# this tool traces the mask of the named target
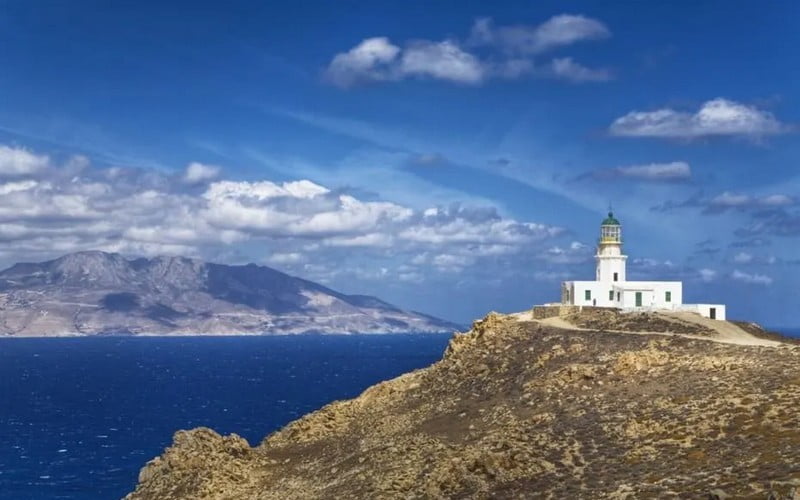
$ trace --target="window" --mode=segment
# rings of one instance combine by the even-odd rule
[[[671,291],[666,291],[665,294],[665,301],[667,302],[671,302]]]
[[[614,300],[614,293],[612,289],[610,292],[609,290],[609,300],[612,301]]]
[[[617,282],[618,280],[618,273],[615,272],[613,275],[613,281]]]
[[[621,297],[621,293],[619,292],[617,292],[617,301],[620,301]]]
[[[591,290],[585,290],[585,299],[586,301],[590,301],[591,299]]]

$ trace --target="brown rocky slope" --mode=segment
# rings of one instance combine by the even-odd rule
[[[142,469],[139,486],[127,499],[478,498],[779,498],[800,498],[800,418],[800,347],[784,344],[765,346],[736,345],[676,335],[645,335],[560,328],[543,323],[490,314],[465,334],[456,335],[440,363],[374,386],[354,400],[335,402],[292,423],[252,448],[237,435],[222,437],[206,428],[177,432],[173,446]]]

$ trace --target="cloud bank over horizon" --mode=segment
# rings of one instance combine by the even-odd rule
[[[393,275],[409,282],[432,272],[453,273],[491,257],[516,255],[538,247],[564,234],[563,228],[535,222],[520,221],[501,216],[494,207],[434,206],[420,210],[385,201],[360,199],[344,191],[325,187],[306,179],[285,182],[224,180],[222,168],[193,163],[173,174],[153,170],[122,167],[94,168],[86,157],[74,156],[59,164],[47,156],[20,148],[0,146],[0,164],[5,167],[0,176],[0,238],[5,244],[0,254],[5,262],[56,257],[63,253],[96,249],[132,255],[178,255],[225,259],[237,245],[259,245],[256,261],[283,266],[326,282],[325,265],[331,273],[344,271],[340,259],[355,252],[362,258],[391,261]]]

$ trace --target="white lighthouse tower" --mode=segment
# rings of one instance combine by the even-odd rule
[[[626,262],[627,256],[622,253],[622,236],[621,226],[618,220],[614,218],[613,213],[609,210],[608,217],[601,224],[601,233],[598,241],[597,252],[595,256],[596,262],[596,281],[609,283],[622,282],[626,281]]]
[[[622,226],[610,210],[608,216],[601,223],[596,255],[596,275],[594,281],[566,281],[561,284],[561,306],[582,306],[611,307],[626,311],[657,310],[669,310],[690,311],[714,319],[725,319],[725,304],[683,304],[683,284],[679,281],[628,281],[626,275],[626,263],[627,257],[622,251]]]

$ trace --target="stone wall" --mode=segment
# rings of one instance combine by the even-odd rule
[[[532,315],[534,319],[542,319],[559,316],[559,310],[561,306],[534,306],[532,311]]]
[[[590,306],[568,305],[557,304],[553,305],[546,305],[534,306],[532,312],[533,319],[543,319],[553,317],[566,317],[581,312],[603,311],[616,310],[611,308]]]

